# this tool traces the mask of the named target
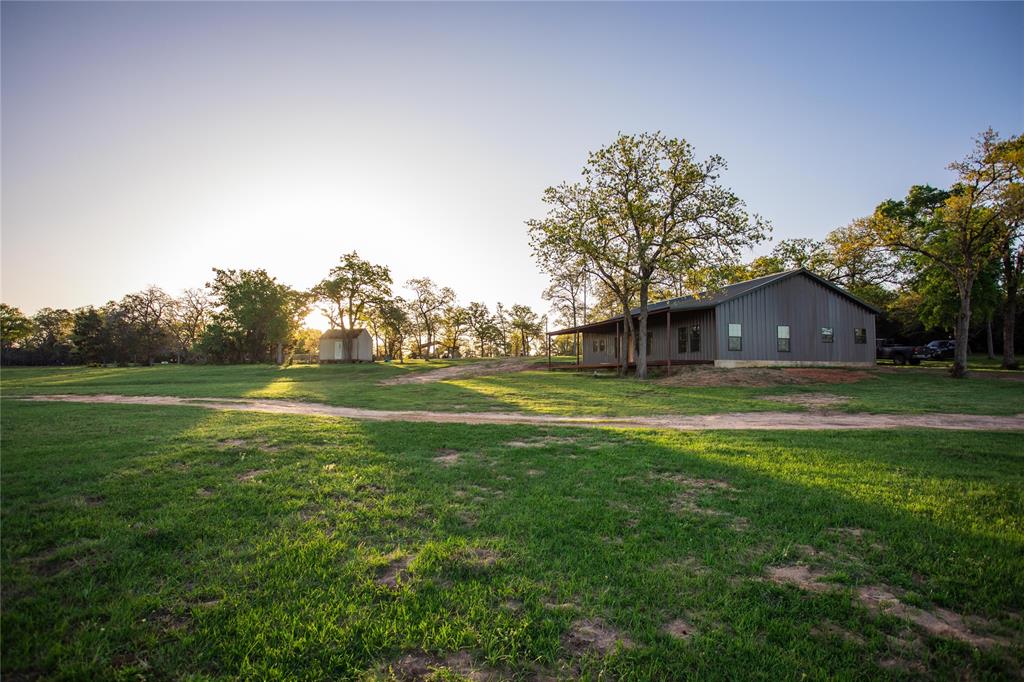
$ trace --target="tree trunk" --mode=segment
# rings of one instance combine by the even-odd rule
[[[640,288],[640,307],[636,370],[636,377],[639,379],[647,379],[647,349],[648,327],[648,311],[647,307],[648,299],[648,283],[642,282]]]
[[[630,332],[632,325],[630,310],[627,303],[623,302],[623,316],[620,355],[620,374],[625,377],[628,373],[628,368],[630,344],[631,340]]]
[[[1015,357],[1015,331],[1016,309],[1016,292],[1013,297],[1008,296],[1003,309],[1003,354],[1002,367],[1006,369],[1018,369],[1019,367]]]
[[[953,364],[950,374],[955,378],[961,378],[965,376],[967,371],[968,342],[971,314],[971,293],[973,286],[973,278],[959,287],[960,301],[960,308],[957,315],[955,330],[956,345]]]
[[[994,343],[992,325],[992,314],[989,313],[986,323],[986,338],[987,358],[991,360],[995,359]]]
[[[351,363],[355,362],[354,351],[355,339],[353,334],[355,321],[355,316],[350,300],[348,316],[349,327],[349,331],[346,337],[346,344],[347,360]]]
[[[1018,292],[1020,273],[1020,259],[1024,259],[1024,253],[1017,256],[1017,261],[1011,250],[1007,249],[1003,256],[1004,276],[1006,291],[1006,297],[1003,304],[1003,352],[1002,367],[1006,369],[1019,369],[1015,356],[1015,341],[1016,301]]]

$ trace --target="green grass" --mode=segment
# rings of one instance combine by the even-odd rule
[[[919,370],[879,371],[871,379],[851,384],[819,384],[767,387],[679,387],[589,373],[533,371],[463,378],[431,383],[379,386],[380,380],[452,365],[449,360],[424,363],[277,367],[273,366],[168,366],[125,368],[6,368],[1,381],[5,396],[52,393],[104,393],[190,397],[271,398],[311,401],[353,407],[383,409],[426,409],[444,411],[520,411],[538,413],[626,416],[660,414],[702,414],[740,411],[789,410],[801,408],[761,399],[765,396],[805,392],[828,392],[850,397],[850,402],[840,410],[903,413],[936,412],[987,414],[1015,414],[1024,412],[1024,382],[1006,378],[1007,373],[988,372],[957,381],[940,372]]]
[[[1024,662],[1020,613],[1024,606],[1024,457],[1020,434],[905,432],[779,432],[683,433],[366,422],[155,407],[4,402],[2,425],[2,671],[67,679],[191,678],[326,679],[375,677],[409,653],[422,652],[438,663],[458,650],[498,674],[621,679],[863,679],[912,675],[996,679],[1018,675]],[[852,588],[882,584],[902,592],[907,603],[987,618],[987,629],[1018,642],[1009,647],[976,650],[961,642],[931,636],[892,616],[879,615],[854,602]],[[221,395],[291,371],[225,368],[219,386],[181,380],[199,375],[173,368],[137,371],[155,382],[137,387]],[[72,388],[125,392],[127,372],[109,370],[87,385],[88,371],[24,373],[23,389],[69,390],[53,378],[68,377]],[[765,568],[801,558],[826,572],[836,591],[809,592],[764,580]],[[567,637],[577,621],[598,618],[634,644],[606,652],[574,651]],[[679,617],[692,624],[695,634],[685,642],[668,637],[661,627]],[[394,587],[377,583],[392,561],[411,560]],[[731,487],[705,487],[686,497],[686,481],[719,481]],[[454,450],[459,460],[446,468],[433,459]],[[827,632],[828,626],[858,633],[854,641]],[[585,385],[585,379],[567,376],[565,385]]]

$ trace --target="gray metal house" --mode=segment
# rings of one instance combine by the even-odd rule
[[[804,269],[796,269],[725,286],[717,291],[658,302],[648,305],[648,362],[651,366],[702,363],[725,367],[756,366],[869,366],[875,364],[875,318],[878,310],[828,281]],[[605,320],[549,333],[549,337],[568,334],[582,334],[582,353],[577,363],[586,369],[617,366],[623,336],[622,315]],[[629,349],[629,363],[635,362],[636,347]],[[640,310],[634,308],[632,315],[637,318]]]

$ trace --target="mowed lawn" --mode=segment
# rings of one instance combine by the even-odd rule
[[[575,372],[522,371],[412,384],[380,385],[381,381],[423,373],[473,361],[414,361],[406,363],[277,367],[268,365],[230,366],[169,366],[114,368],[4,368],[3,387],[4,396],[64,393],[146,395],[210,398],[269,398],[318,402],[356,408],[482,412],[487,411],[517,411],[535,413],[620,416],[798,410],[805,408],[765,398],[805,393],[828,393],[849,400],[831,409],[858,412],[920,413],[929,412],[1004,415],[1024,413],[1024,378],[1021,372],[980,371],[968,379],[954,380],[938,369],[884,368],[868,372],[868,378],[852,383],[829,383],[771,386],[683,386]]]
[[[325,418],[213,412],[198,408],[4,402],[2,423],[2,675],[72,679],[296,679],[396,678],[805,679],[912,677],[995,679],[1020,676],[1024,658],[1024,441],[1021,434],[910,431],[685,433],[365,422]],[[137,371],[153,382],[133,385],[117,370],[5,373],[5,392],[40,390],[224,396],[288,386],[282,396],[344,403],[346,388],[302,381],[315,369],[226,371],[207,385],[185,367]],[[492,400],[485,392],[426,385],[405,387],[426,392],[454,390]],[[594,380],[595,391],[622,391],[613,380]],[[589,386],[581,377],[564,377],[565,386]]]

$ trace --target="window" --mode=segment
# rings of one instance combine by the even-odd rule
[[[600,352],[604,353],[606,348],[605,343],[605,338],[604,340],[603,338],[599,340],[599,348]]]
[[[649,327],[646,342],[646,353],[649,357],[652,353],[652,344],[654,333]],[[634,351],[635,355],[639,355],[640,344],[639,337],[639,330],[633,337],[634,345]]]
[[[787,325],[781,325],[777,327],[777,348],[778,352],[790,352],[791,348],[790,343],[790,327]]]
[[[866,344],[866,328],[854,328],[854,344]]]
[[[681,326],[678,330],[678,353],[683,353],[687,352],[686,340],[687,340],[687,326]]]
[[[833,343],[833,328],[829,327],[821,327],[821,341],[824,343]]]
[[[742,335],[741,324],[730,323],[728,326],[728,351],[742,351]]]
[[[689,351],[692,353],[700,351],[700,325],[695,325],[690,327],[689,344]]]

